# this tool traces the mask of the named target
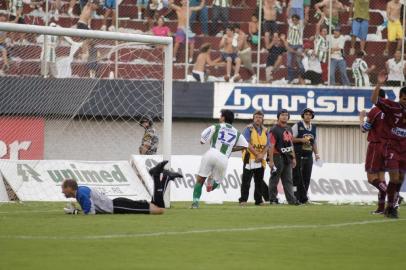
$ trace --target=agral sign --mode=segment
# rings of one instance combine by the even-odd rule
[[[312,108],[316,113],[316,120],[321,121],[335,121],[358,122],[358,116],[360,111],[364,110],[369,110],[372,106],[370,99],[372,89],[348,88],[338,87],[334,88],[330,87],[294,87],[263,85],[254,86],[224,83],[215,83],[214,100],[213,118],[219,118],[221,109],[230,109],[236,113],[236,118],[243,119],[251,119],[254,111],[259,110],[264,111],[266,119],[276,118],[277,112],[281,109],[287,109],[291,114],[291,120],[299,120],[302,110],[306,108]],[[399,89],[386,89],[387,97],[394,100],[398,96]]]
[[[314,201],[322,201],[336,203],[349,203],[372,202],[377,200],[377,191],[372,185],[368,184],[363,164],[350,164],[324,163],[323,167],[314,166],[309,192],[310,199]],[[171,166],[173,170],[183,174],[184,179],[177,179],[171,184],[170,195],[171,201],[191,201],[197,173],[199,168],[201,157],[192,155],[173,155],[171,158]],[[241,186],[243,166],[242,159],[234,156],[229,159],[227,171],[225,178],[221,180],[220,187],[216,190],[210,193],[202,192],[202,201],[211,202],[221,202],[226,201],[233,202],[237,202],[241,194]],[[140,175],[147,174],[148,169],[163,159],[159,156],[144,156],[132,155],[133,162],[137,163]],[[284,200],[284,192],[281,183],[278,184],[279,199]],[[270,173],[269,166],[265,171],[264,180],[268,184]],[[253,201],[254,184],[252,181],[249,198],[249,201]],[[152,188],[152,183],[149,183],[149,189]]]
[[[44,133],[45,121],[43,118],[31,117],[0,117],[0,159],[23,160],[27,160],[44,159]]]

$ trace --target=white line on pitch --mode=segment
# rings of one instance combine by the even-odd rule
[[[165,236],[188,235],[196,234],[217,233],[242,232],[248,232],[264,230],[277,230],[300,229],[320,229],[339,228],[351,226],[362,225],[389,223],[393,223],[402,221],[406,221],[406,219],[399,219],[395,220],[391,219],[387,219],[383,220],[371,220],[354,222],[330,224],[287,225],[278,225],[258,227],[234,228],[226,228],[208,229],[184,231],[153,232],[149,233],[129,234],[121,234],[78,236],[49,236],[13,235],[0,235],[0,239],[12,239],[35,240],[95,240],[104,239],[127,238],[133,238],[154,237]]]

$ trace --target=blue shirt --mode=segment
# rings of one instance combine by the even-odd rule
[[[80,205],[84,214],[108,213],[113,213],[113,201],[104,194],[100,192],[95,189],[92,189],[86,186],[79,186],[76,195],[76,199]]]

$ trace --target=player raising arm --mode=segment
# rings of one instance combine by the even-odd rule
[[[387,189],[388,203],[385,211],[385,215],[390,218],[398,218],[398,212],[395,206],[399,190],[400,191],[406,170],[406,87],[400,88],[399,98],[398,102],[393,101],[379,97],[379,91],[384,84],[387,78],[387,74],[384,72],[380,72],[378,76],[378,82],[372,94],[371,99],[372,103],[376,105],[385,115],[385,125],[381,132],[383,132],[383,136],[387,141],[385,152],[385,170],[389,172],[390,180]]]
[[[203,131],[200,140],[201,144],[205,144],[206,142],[210,142],[210,149],[203,155],[200,166],[193,194],[193,199],[192,208],[199,208],[199,203],[202,192],[202,188],[205,181],[209,176],[212,180],[207,185],[206,191],[209,192],[215,189],[219,186],[219,182],[225,177],[226,169],[227,171],[228,159],[233,151],[240,151],[248,147],[248,142],[232,124],[234,120],[234,113],[229,110],[221,110],[220,124],[214,124]]]
[[[367,178],[369,183],[378,189],[378,208],[370,214],[384,214],[387,185],[385,181],[385,153],[386,139],[382,136],[384,132],[380,132],[385,128],[385,114],[378,107],[374,106],[367,114],[364,110],[360,114],[360,128],[363,133],[369,132],[367,137],[368,145],[365,162],[365,170],[367,174]],[[385,98],[385,90],[379,90],[379,98]]]
[[[183,177],[182,175],[177,173],[166,170],[164,168],[168,161],[163,161],[150,170],[149,173],[152,177],[154,181],[154,194],[151,202],[143,201],[134,201],[127,198],[116,198],[112,200],[104,194],[94,189],[84,186],[79,186],[75,180],[69,179],[65,180],[62,184],[62,193],[68,198],[75,198],[79,203],[84,214],[88,215],[89,214],[163,214],[165,206],[163,196],[169,181],[179,177]],[[64,208],[65,214],[78,214],[79,210],[73,207]]]

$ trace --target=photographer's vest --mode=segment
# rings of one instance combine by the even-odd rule
[[[308,144],[300,143],[296,143],[294,144],[295,150],[296,153],[301,155],[304,156],[312,156],[313,151],[313,147],[316,137],[316,126],[311,124],[309,129],[306,128],[303,122],[304,121],[301,121],[297,123],[298,129],[298,133],[297,138],[304,138],[308,137],[310,140]]]
[[[271,132],[275,140],[275,144],[274,146],[279,154],[283,155],[284,156],[293,156],[293,141],[292,143],[293,136],[291,128],[288,126],[284,127],[278,126],[280,125],[275,125],[271,130]]]
[[[262,126],[261,128],[262,130],[261,134],[259,134],[256,128],[251,124],[246,127],[250,129],[250,134],[251,134],[249,142],[249,144],[251,144],[255,150],[259,152],[263,152],[264,149],[267,145],[267,128]],[[244,168],[248,163],[252,164],[255,160],[255,155],[252,153],[247,149],[248,150],[243,150],[242,156],[244,164]],[[266,167],[266,162],[264,158],[262,161],[262,167]]]

